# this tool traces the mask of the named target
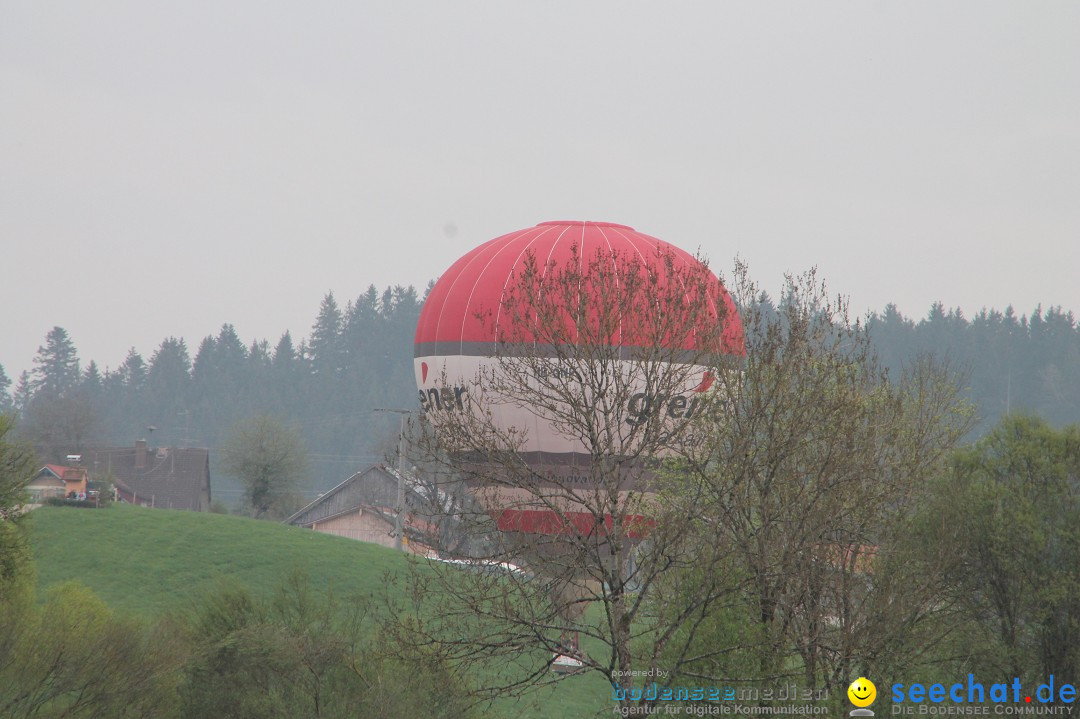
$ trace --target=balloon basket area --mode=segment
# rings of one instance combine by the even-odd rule
[[[579,635],[575,632],[570,636],[565,635],[558,648],[559,652],[553,654],[551,665],[553,673],[563,675],[575,673],[583,670],[585,666],[584,661],[586,657],[579,647]]]
[[[561,675],[566,675],[582,671],[585,663],[574,655],[560,654],[554,654],[551,666],[554,673]]]

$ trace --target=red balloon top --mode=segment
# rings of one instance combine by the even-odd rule
[[[601,222],[560,221],[542,223],[534,227],[503,235],[475,248],[456,261],[436,282],[423,306],[415,337],[415,356],[470,354],[485,354],[476,347],[495,343],[497,322],[486,321],[479,315],[498,311],[514,281],[514,273],[522,270],[530,253],[544,272],[549,267],[561,268],[572,262],[586,263],[598,257],[610,256],[615,258],[617,272],[634,260],[662,275],[661,257],[671,257],[676,271],[699,269],[703,265],[697,258],[667,242],[638,232],[627,226]],[[709,315],[723,319],[722,341],[725,353],[736,355],[745,354],[742,325],[732,299],[714,275],[710,274]]]

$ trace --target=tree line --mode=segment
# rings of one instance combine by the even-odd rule
[[[36,353],[32,368],[12,380],[0,365],[0,410],[19,414],[21,433],[34,443],[43,460],[57,461],[90,445],[124,446],[146,437],[153,445],[223,447],[230,429],[243,419],[258,414],[277,416],[299,428],[310,455],[310,485],[301,489],[311,493],[334,485],[358,469],[381,459],[393,444],[396,422],[374,408],[413,408],[412,340],[423,299],[414,287],[390,286],[381,292],[372,285],[357,298],[340,305],[332,292],[325,296],[307,337],[298,341],[286,330],[272,346],[266,339],[243,339],[230,322],[201,340],[193,354],[183,338],[166,337],[147,359],[133,347],[119,368],[103,368],[93,361],[83,364],[73,339],[63,327],[53,327]],[[914,356],[931,352],[962,371],[966,397],[976,405],[978,418],[968,438],[981,436],[1010,410],[1034,413],[1057,425],[1080,421],[1080,329],[1073,314],[1059,307],[1037,308],[1027,315],[985,308],[970,318],[937,302],[918,322],[891,305],[865,321],[881,364],[895,373]],[[235,504],[242,489],[218,465],[218,454],[211,452],[217,495]],[[778,312],[771,298],[764,294],[751,300],[768,312]]]
[[[1063,310],[1060,306],[1043,309],[1040,305],[1027,315],[1019,314],[1010,306],[1003,311],[985,308],[969,318],[958,308],[948,309],[936,302],[925,317],[917,322],[901,314],[894,304],[869,317],[868,328],[882,362],[894,371],[912,356],[928,353],[947,359],[963,373],[967,396],[977,407],[979,419],[971,438],[983,435],[1004,415],[1016,411],[1036,414],[1057,425],[1080,422],[1080,328],[1072,311]]]
[[[331,487],[358,469],[383,458],[385,437],[394,437],[397,422],[373,411],[380,407],[411,407],[414,396],[411,355],[412,340],[421,304],[416,288],[398,286],[379,292],[374,286],[342,307],[331,292],[324,297],[308,337],[296,342],[288,330],[275,342],[242,339],[232,324],[225,323],[216,334],[204,337],[193,353],[182,338],[166,337],[147,360],[133,347],[115,370],[81,362],[74,341],[63,327],[53,327],[34,357],[33,368],[11,381],[0,366],[0,411],[15,411],[20,417],[21,434],[33,442],[44,461],[61,461],[65,455],[96,445],[126,446],[143,437],[158,446],[223,447],[231,427],[256,414],[277,416],[300,429],[311,461],[311,491]],[[216,495],[230,501],[239,498],[240,488],[221,475],[217,453],[211,452]]]

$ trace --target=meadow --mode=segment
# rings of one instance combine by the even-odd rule
[[[51,507],[37,508],[28,520],[40,594],[60,582],[77,581],[92,589],[113,611],[140,615],[148,619],[192,609],[200,599],[226,583],[243,585],[255,595],[270,596],[290,574],[301,570],[315,587],[340,599],[374,597],[388,588],[394,591],[394,578],[407,570],[409,558],[388,548],[271,522],[226,515],[150,509],[121,504],[98,510]],[[611,710],[610,688],[596,673],[572,677],[520,699],[497,701],[491,710],[496,717],[584,717]]]

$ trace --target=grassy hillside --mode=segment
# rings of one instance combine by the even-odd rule
[[[114,609],[151,616],[190,605],[190,601],[213,589],[223,577],[240,582],[256,593],[272,592],[288,572],[300,567],[316,586],[332,587],[336,595],[367,594],[381,586],[384,574],[403,570],[406,559],[392,550],[293,527],[232,516],[139,508],[128,505],[115,505],[102,511],[47,506],[34,511],[29,521],[40,588],[75,578],[90,587]]]
[[[288,573],[298,568],[310,576],[313,586],[331,589],[337,597],[374,593],[382,588],[386,577],[405,570],[407,559],[395,551],[378,546],[273,523],[237,517],[116,505],[104,510],[41,507],[28,518],[40,590],[57,583],[76,579],[91,588],[113,609],[149,617],[186,608],[225,579],[241,583],[256,594],[272,593]],[[519,702],[502,702],[495,708],[498,716],[531,717],[589,716],[601,709],[610,710],[609,691],[602,677],[589,675],[570,679]]]

